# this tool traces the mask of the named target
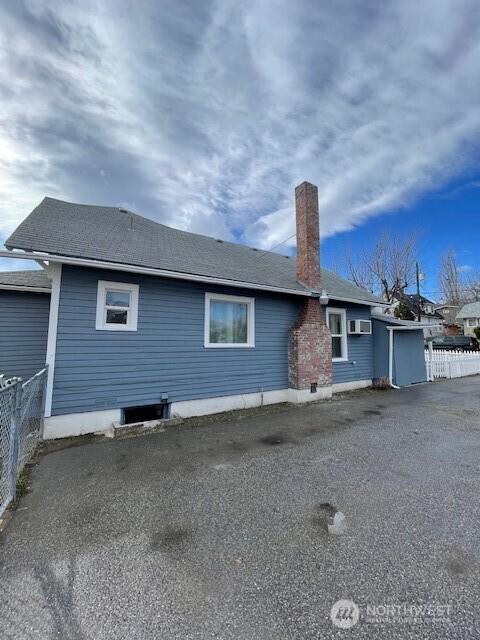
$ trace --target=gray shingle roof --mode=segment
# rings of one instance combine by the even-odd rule
[[[308,290],[296,280],[295,259],[229,242],[172,228],[122,209],[112,207],[74,204],[50,198],[45,198],[19,226],[5,243],[8,248],[41,251],[64,256],[92,259],[151,268],[170,270],[179,273],[220,278],[258,285],[302,291]],[[329,271],[323,270],[323,286],[331,297],[347,298],[371,302],[381,302],[377,297]]]
[[[4,272],[0,272],[0,287],[3,285],[14,287],[21,289],[22,287],[35,288],[51,288],[51,282],[44,270],[36,270],[14,271]]]
[[[461,309],[457,315],[457,319],[476,318],[480,318],[480,302],[469,303],[464,305]]]
[[[374,312],[371,317],[375,320],[381,321],[386,323],[389,325],[396,325],[410,327],[421,330],[426,327],[434,327],[439,326],[439,322],[434,320],[418,322],[418,321],[403,320],[387,314],[376,313]]]

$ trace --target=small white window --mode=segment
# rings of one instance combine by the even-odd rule
[[[478,318],[471,318],[467,319],[467,326],[470,327],[474,327],[478,326],[479,320]]]
[[[138,285],[126,283],[103,281],[98,281],[96,321],[96,330],[103,330],[126,331],[137,331],[138,307],[138,297],[139,289]]]
[[[348,359],[347,346],[346,309],[327,308],[327,321],[332,337],[332,361],[344,361]]]
[[[245,297],[206,293],[205,298],[205,310],[204,343],[205,347],[255,347],[255,338],[254,299]]]

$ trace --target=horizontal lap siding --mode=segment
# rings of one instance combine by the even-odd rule
[[[0,291],[0,374],[4,374],[9,377],[18,376],[26,380],[45,366],[48,329],[49,305],[49,294],[44,294],[10,291]]]
[[[64,266],[62,274],[53,397],[53,415],[157,403],[165,393],[171,402],[288,388],[288,330],[297,316],[300,300],[284,296],[219,287],[207,287],[203,285],[159,278]],[[255,348],[204,349],[204,319],[205,291],[255,297]],[[95,322],[97,287],[98,279],[139,284],[139,303],[138,332],[95,331]]]
[[[379,320],[374,319],[372,323],[374,346],[374,371],[373,378],[378,379],[387,378],[389,375],[389,332],[387,328],[387,323]]]
[[[348,351],[348,361],[344,362],[333,362],[333,383],[338,383],[351,382],[361,380],[369,380],[373,378],[373,342],[372,335],[347,335]],[[371,312],[370,307],[359,305],[350,305],[339,303],[332,301],[331,306],[337,308],[345,308],[347,321],[355,319],[371,319]]]

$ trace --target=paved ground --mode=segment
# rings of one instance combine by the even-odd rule
[[[172,429],[160,434],[68,448],[45,456],[32,473],[32,488],[0,539],[0,638],[21,640],[28,638],[73,640],[203,638],[279,639],[288,638],[480,638],[480,564],[480,381],[479,377],[427,385],[397,392],[363,392],[303,408],[279,408],[240,419]],[[424,620],[424,624],[366,622],[367,606],[450,604],[450,622]],[[350,630],[337,629],[330,620],[331,605],[341,598],[352,598],[360,608],[361,621]],[[340,538],[326,534],[322,502],[338,507],[347,516],[348,532]]]

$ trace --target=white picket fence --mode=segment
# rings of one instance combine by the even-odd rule
[[[468,352],[459,352],[444,350],[434,350],[431,354],[427,349],[425,352],[425,358],[428,380],[432,381],[438,378],[455,378],[480,374],[480,352],[476,351]]]

